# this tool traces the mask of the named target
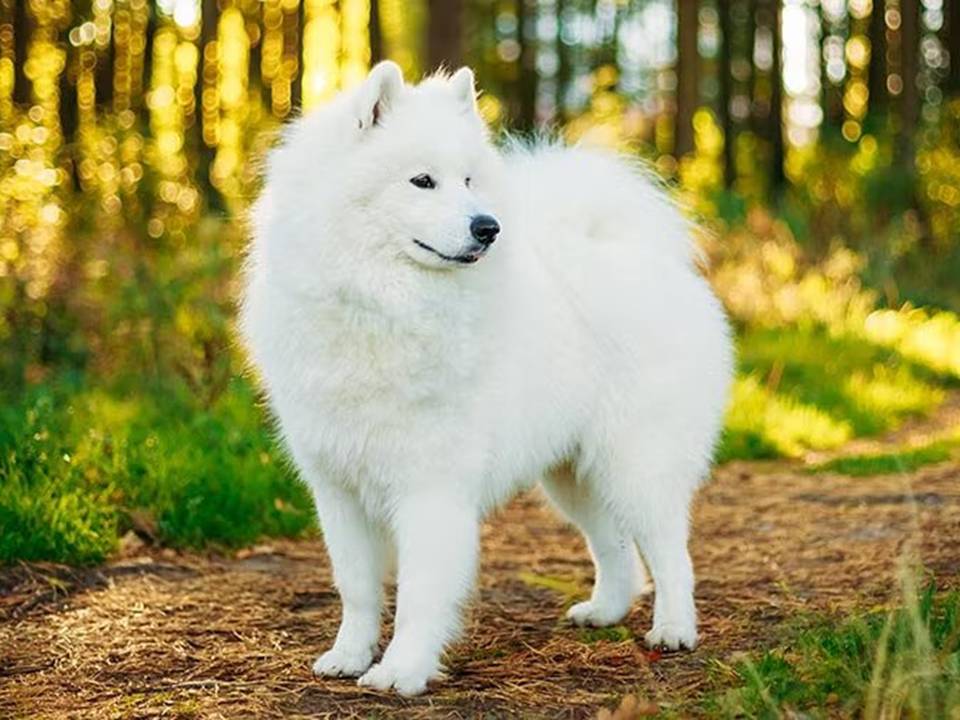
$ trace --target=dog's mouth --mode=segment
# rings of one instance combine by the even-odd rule
[[[429,245],[415,238],[412,240],[417,246],[435,255],[448,262],[467,265],[476,263],[482,257],[486,254],[487,248],[482,246],[468,252],[453,256],[441,252]]]

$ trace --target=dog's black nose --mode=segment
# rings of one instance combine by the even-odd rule
[[[470,231],[474,239],[485,246],[492,244],[495,240],[500,230],[499,224],[495,218],[489,215],[477,215],[472,218],[470,226]]]

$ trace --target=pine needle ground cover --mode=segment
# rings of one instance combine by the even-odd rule
[[[593,568],[581,538],[532,495],[517,500],[485,524],[479,586],[464,635],[447,657],[448,676],[431,694],[413,701],[361,689],[351,680],[319,680],[310,673],[311,662],[336,633],[339,607],[322,544],[318,539],[276,540],[237,551],[193,553],[128,541],[108,564],[84,569],[47,564],[16,566],[0,573],[1,716],[17,718],[210,717],[334,717],[381,718],[475,717],[590,718],[619,707],[628,693],[659,717],[833,717],[864,716],[864,708],[904,708],[883,717],[947,717],[924,709],[956,707],[956,591],[960,568],[955,538],[960,537],[960,499],[956,461],[925,466],[910,474],[879,475],[843,481],[836,475],[810,473],[794,462],[737,462],[722,467],[695,504],[691,550],[697,570],[702,643],[693,654],[648,653],[639,641],[651,620],[651,598],[643,598],[620,626],[600,631],[579,630],[561,619],[565,609],[588,593]],[[911,547],[912,567],[926,568],[912,592],[902,589],[903,547]]]

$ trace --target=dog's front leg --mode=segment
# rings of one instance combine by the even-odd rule
[[[370,667],[379,640],[383,580],[386,562],[383,539],[372,525],[356,495],[338,486],[321,482],[313,485],[323,536],[332,564],[335,583],[339,591],[342,603],[342,620],[333,647],[318,658],[313,667],[314,673],[325,676],[358,676]]]
[[[381,660],[359,679],[361,685],[383,690],[394,688],[403,695],[414,695],[424,692],[428,681],[440,673],[440,657],[446,644],[454,638],[460,629],[461,610],[471,591],[475,577],[479,547],[479,513],[460,498],[423,493],[403,500],[394,517],[398,560],[398,589],[394,636]]]

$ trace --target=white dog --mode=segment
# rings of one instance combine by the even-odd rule
[[[456,633],[477,572],[479,527],[485,512],[536,481],[586,537],[597,571],[592,597],[567,613],[577,624],[606,625],[622,620],[647,579],[637,546],[655,584],[654,620],[645,642],[675,650],[697,644],[693,570],[687,549],[689,508],[694,491],[707,474],[731,378],[731,345],[723,310],[696,269],[686,223],[664,195],[629,162],[605,153],[551,146],[495,151],[476,109],[473,73],[466,68],[407,87],[396,64],[384,62],[374,68],[365,82],[294,125],[269,163],[265,190],[253,212],[254,232],[241,319],[242,331],[288,448],[313,491],[343,608],[335,644],[313,665],[317,675],[358,676],[363,686],[417,695],[439,672],[442,651]],[[376,665],[385,575],[396,559],[398,589],[394,636]]]

